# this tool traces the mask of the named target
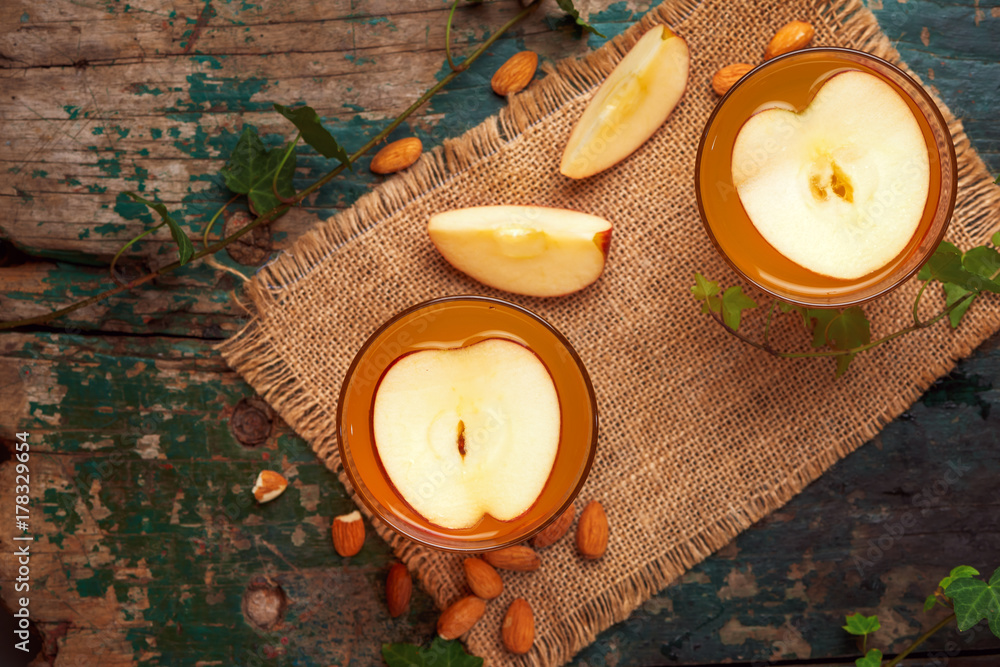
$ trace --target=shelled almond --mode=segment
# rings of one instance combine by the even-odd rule
[[[531,51],[522,51],[512,56],[496,71],[491,80],[491,87],[496,94],[506,96],[518,92],[526,87],[532,80],[536,71],[538,62],[538,55]]]
[[[502,549],[485,553],[483,557],[485,561],[494,567],[500,569],[518,571],[534,571],[540,567],[541,562],[536,552],[529,547],[522,545],[516,545]]]
[[[534,536],[532,540],[532,545],[537,549],[548,547],[560,540],[568,531],[575,517],[575,508],[572,504],[555,520]]]
[[[502,622],[501,631],[501,637],[503,644],[508,651],[515,654],[526,654],[532,647],[535,633],[533,612],[529,603],[520,597],[511,602]]]
[[[386,582],[386,598],[390,617],[395,618],[403,614],[408,608],[412,593],[412,580],[409,572],[403,564],[396,563],[390,568]]]
[[[477,623],[485,612],[485,601],[475,596],[467,596],[457,601],[443,611],[437,623],[437,633],[445,640],[455,639],[463,635]]]
[[[722,68],[716,72],[712,79],[712,88],[717,95],[722,96],[726,94],[731,87],[745,75],[755,67],[753,65],[745,63],[735,63]]]
[[[365,528],[359,511],[355,511],[345,515],[337,516],[332,523],[332,537],[335,549],[341,557],[349,557],[357,554],[362,548],[365,538]]]
[[[609,537],[609,528],[606,514],[601,503],[592,500],[584,509],[580,517],[577,528],[577,550],[583,558],[590,560],[601,558],[606,551]]]
[[[780,28],[771,39],[764,52],[764,59],[768,60],[780,55],[804,48],[809,45],[815,34],[815,29],[811,24],[801,21],[791,21]]]
[[[422,153],[422,141],[416,137],[408,137],[389,143],[377,152],[370,163],[370,169],[373,173],[385,175],[394,173],[407,168],[415,163]]]
[[[469,587],[475,595],[485,600],[494,599],[503,592],[503,583],[501,577],[490,564],[479,558],[466,558],[463,562],[463,566]]]

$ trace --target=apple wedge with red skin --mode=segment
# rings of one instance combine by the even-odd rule
[[[576,211],[538,206],[508,206],[471,207],[432,215],[428,227],[430,238],[442,256],[455,268],[486,285],[517,294],[541,297],[561,296],[580,290],[596,281],[603,271],[610,245],[612,225],[604,218]]]
[[[564,175],[578,180],[606,170],[632,154],[660,128],[683,96],[688,78],[690,55],[685,41],[663,25],[657,25],[646,32],[618,64],[598,90],[573,129],[562,156],[560,171]]]

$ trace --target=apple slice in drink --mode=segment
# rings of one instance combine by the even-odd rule
[[[919,225],[928,195],[930,170],[927,146],[918,123],[908,105],[890,85],[866,72],[848,71],[834,75],[822,85],[807,108],[798,113],[784,108],[769,108],[750,117],[738,132],[732,155],[732,180],[748,217],[767,242],[788,259],[816,273],[843,280],[858,279],[886,265],[906,247]]]
[[[682,97],[688,80],[689,54],[685,41],[663,25],[657,25],[646,32],[611,72],[588,105],[572,131],[562,157],[560,171],[566,176],[579,179],[601,172],[627,157],[638,148],[661,126]]]
[[[511,520],[527,511],[541,494],[554,463],[560,437],[561,411],[555,386],[547,368],[531,350],[510,340],[491,338],[463,348],[417,351],[399,358],[386,372],[376,390],[373,409],[373,433],[378,455],[388,476],[400,495],[414,510],[430,522],[453,530],[472,527],[488,514],[501,521]]]
[[[603,270],[610,243],[612,228],[608,221],[600,217],[574,211],[536,206],[485,206],[453,210],[435,215],[429,220],[428,229],[431,239],[441,254],[452,266],[482,283],[508,292],[541,297],[564,295],[582,289],[597,280]]]

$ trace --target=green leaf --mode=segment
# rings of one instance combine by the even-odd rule
[[[702,313],[708,314],[709,312],[720,313],[722,305],[722,299],[718,296],[709,296],[702,304]]]
[[[573,0],[556,0],[559,7],[569,16],[574,20],[576,25],[588,32],[603,38],[606,38],[603,34],[580,17],[579,11],[575,8]]]
[[[839,311],[831,309],[806,309],[804,319],[806,326],[813,334],[812,346],[819,348],[827,344],[827,330],[830,324],[835,318],[839,317]]]
[[[929,267],[925,263],[920,269],[917,274],[917,279],[924,282],[928,281],[932,279],[932,275]]]
[[[930,611],[937,603],[938,599],[936,595],[932,594],[925,599],[923,607],[925,611]]]
[[[425,667],[426,663],[422,656],[420,647],[411,644],[401,643],[383,644],[381,650],[383,658],[389,667]]]
[[[858,353],[851,353],[835,356],[836,362],[835,378],[839,378],[845,374],[850,364]]]
[[[482,667],[483,659],[466,653],[461,643],[457,641],[448,641],[436,636],[430,647],[422,648],[409,644],[402,643],[396,644],[382,644],[382,655],[389,667]]]
[[[871,339],[870,330],[870,324],[863,310],[858,306],[853,306],[841,312],[830,323],[826,332],[827,341],[834,349],[847,350],[869,343]]]
[[[995,249],[984,246],[978,246],[971,249],[964,254],[962,262],[964,268],[971,273],[975,274],[982,277],[991,282],[995,282],[994,275],[1000,273],[1000,253]],[[1000,289],[985,287],[991,291],[1000,291]]]
[[[959,630],[966,631],[984,619],[988,621],[990,629],[996,637],[1000,637],[1000,567],[993,574],[988,584],[981,580],[968,577],[953,579],[945,589],[945,593],[953,602]]]
[[[943,283],[943,287],[946,297],[946,306],[949,307],[971,292],[958,285],[951,283]],[[963,316],[971,306],[976,297],[975,296],[968,299],[949,313],[949,320],[952,328],[957,328]]]
[[[932,278],[944,283],[949,282],[960,286],[968,290],[978,292],[984,289],[994,292],[1000,292],[1000,284],[971,271],[964,264],[962,251],[949,242],[942,241],[925,265]],[[970,261],[972,266],[985,270],[985,266],[989,262],[989,258],[976,253]]]
[[[751,299],[744,294],[740,286],[731,286],[724,293],[722,299],[722,314],[724,323],[729,327],[735,331],[739,329],[742,311],[755,308],[757,304]]]
[[[1000,246],[1000,231],[994,233],[991,238],[991,241],[994,246]]]
[[[999,173],[994,182],[996,184],[1000,184],[1000,175]]]
[[[273,108],[296,126],[305,142],[325,157],[336,159],[353,171],[353,167],[348,153],[322,124],[318,114],[311,106],[304,106],[293,110],[280,104],[275,103]]]
[[[954,567],[949,574],[950,579],[971,578],[980,575],[979,571],[973,567],[969,566],[962,565]]]
[[[841,627],[852,635],[864,636],[872,633],[880,628],[880,624],[877,615],[869,616],[865,616],[859,613],[857,613],[845,617],[846,625]]]
[[[228,162],[220,171],[228,188],[234,192],[247,194],[255,212],[262,214],[278,206],[281,202],[274,194],[272,183],[284,155],[284,149],[267,150],[253,127],[246,127],[243,132]],[[295,156],[294,151],[284,163],[277,178],[277,190],[283,197],[290,198],[295,195],[292,179],[295,167]]]
[[[186,264],[194,254],[194,248],[190,239],[183,230],[180,225],[169,213],[164,204],[147,200],[132,192],[124,192],[135,201],[145,205],[155,211],[169,228],[172,236],[178,247],[179,263],[182,265]]]
[[[883,655],[879,649],[870,649],[864,657],[856,659],[855,662],[856,667],[881,667]]]
[[[690,289],[695,298],[699,300],[703,300],[719,293],[720,288],[717,282],[707,280],[701,273],[695,273],[695,284]]]

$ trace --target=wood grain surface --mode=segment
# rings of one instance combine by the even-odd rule
[[[359,555],[343,560],[333,550],[328,531],[332,517],[353,509],[343,487],[223,362],[212,346],[238,329],[244,316],[231,294],[254,269],[221,252],[216,267],[200,263],[31,331],[0,333],[0,515],[13,517],[14,432],[28,431],[32,448],[32,618],[43,639],[33,665],[378,665],[381,642],[428,642],[438,613],[418,590],[409,613],[393,621],[385,609],[382,586],[393,556],[373,535]],[[107,265],[119,246],[152,224],[152,216],[121,194],[128,189],[164,201],[199,244],[205,222],[230,196],[217,172],[245,126],[254,125],[271,146],[294,136],[292,126],[271,110],[271,103],[310,103],[345,147],[357,148],[447,72],[443,44],[447,3],[442,0],[299,0],[55,1],[8,0],[0,4],[0,170],[0,320],[36,315],[109,288]],[[577,667],[728,664],[851,665],[860,650],[840,628],[844,613],[879,613],[883,623],[874,645],[897,651],[941,616],[920,610],[923,599],[952,565],[966,563],[988,571],[1000,565],[1000,501],[997,496],[1000,340],[994,337],[870,444],[839,464],[788,504],[651,600],[577,657]],[[992,170],[1000,170],[1000,2],[985,0],[870,0],[870,5],[906,60],[963,120],[974,145]],[[584,53],[605,40],[577,35],[552,2],[545,6],[389,137],[419,136],[428,147],[471,128],[505,104],[489,90],[489,76],[513,52],[532,48],[546,61]],[[381,181],[364,158],[357,168],[278,221],[257,244],[274,253]],[[977,667],[1000,664],[1000,642],[980,632],[970,636],[944,632],[909,664]],[[517,0],[492,0],[459,10],[452,41],[466,53],[518,10]],[[576,3],[609,38],[648,10],[648,2],[583,0]],[[173,261],[176,249],[163,229],[130,251],[124,271],[144,271]],[[291,484],[281,499],[258,507],[248,494],[254,477],[265,466],[283,472]],[[12,523],[0,548],[2,600],[13,604]],[[329,168],[321,155],[301,149],[295,183],[305,186]],[[263,443],[241,445],[233,415]],[[277,619],[261,601],[279,602]]]

